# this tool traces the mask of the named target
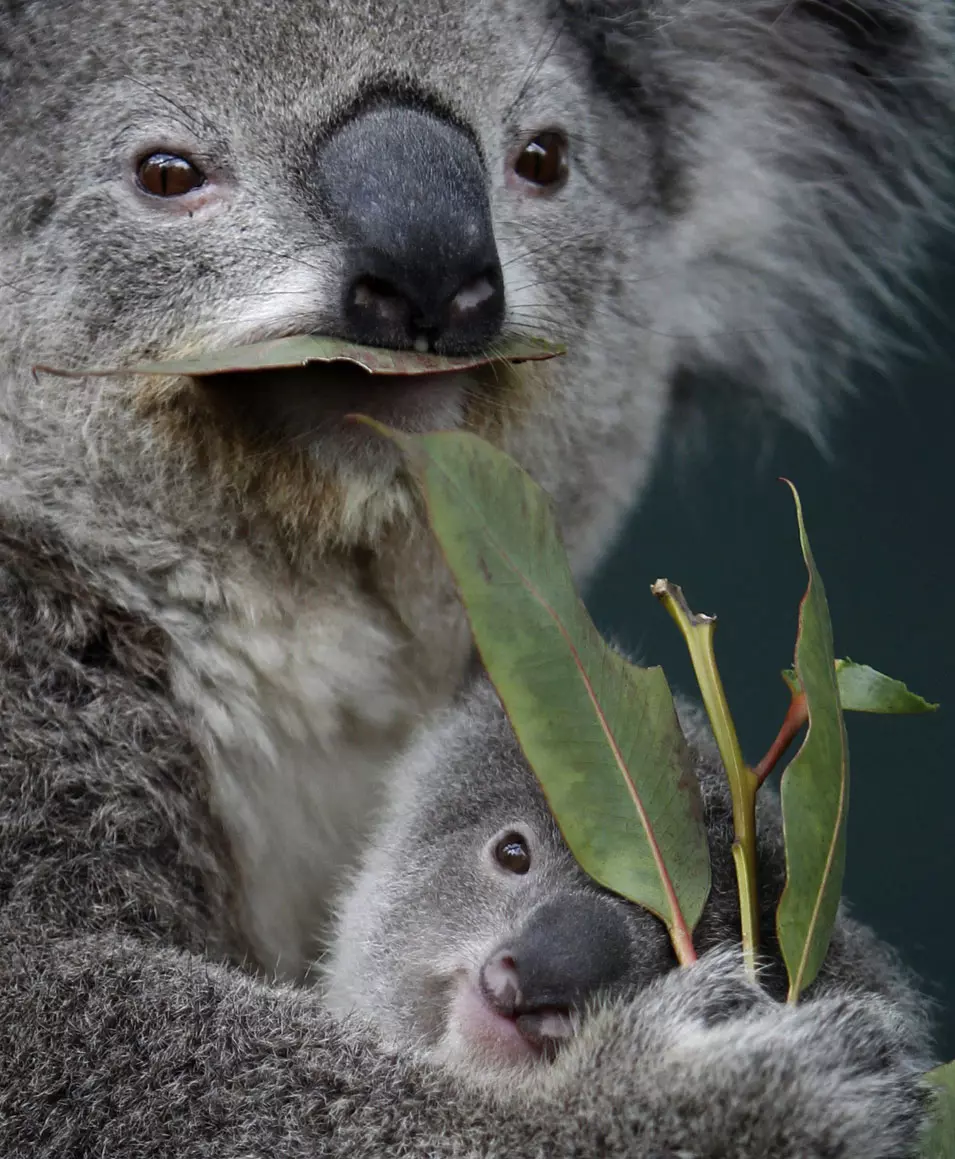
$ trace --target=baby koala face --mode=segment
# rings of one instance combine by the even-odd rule
[[[561,1041],[573,1033],[588,1002],[636,979],[657,958],[658,940],[625,905],[594,888],[566,860],[567,851],[554,827],[537,828],[524,818],[496,831],[480,849],[472,849],[484,890],[487,919],[480,944],[458,959],[448,980],[444,1036],[435,1053],[448,1060],[481,1057],[484,1061],[510,1063],[552,1057]]]
[[[566,846],[495,698],[483,689],[440,730],[422,737],[397,772],[395,793],[370,855],[345,894],[325,972],[328,1002],[339,1015],[358,1014],[394,1046],[421,1051],[437,1061],[481,1068],[525,1066],[551,1058],[596,999],[644,984],[675,964],[666,931],[659,919],[602,889],[580,869]]]

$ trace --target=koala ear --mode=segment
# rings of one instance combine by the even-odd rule
[[[782,29],[804,21],[829,29],[847,48],[859,72],[876,77],[886,64],[914,51],[932,23],[932,5],[912,4],[910,0],[704,0],[680,12],[675,5],[673,15],[683,22],[697,20],[706,24],[718,16],[731,24],[737,21],[742,29],[751,23]],[[579,39],[597,56],[618,67],[635,63],[641,39],[658,27],[669,22],[665,6],[651,6],[644,0],[558,0],[559,12]]]
[[[915,46],[919,34],[920,14],[924,21],[924,9],[916,13],[916,6],[909,3],[898,3],[894,0],[800,0],[789,7],[790,16],[802,16],[826,26],[839,36],[849,49],[855,65],[862,71],[876,73],[887,60],[902,55]]]
[[[645,0],[557,0],[557,15],[567,29],[584,47],[591,56],[595,79],[600,86],[622,95],[621,87],[640,88],[640,46],[652,32],[657,22],[648,10]]]

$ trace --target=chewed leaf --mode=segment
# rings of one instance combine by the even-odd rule
[[[732,802],[734,838],[732,849],[740,906],[740,926],[744,964],[752,980],[756,980],[760,921],[756,821],[756,795],[760,782],[754,770],[745,763],[716,660],[714,646],[715,616],[692,612],[679,586],[662,577],[651,586],[651,591],[661,602],[679,627],[686,643],[716,744],[721,755]]]
[[[955,1159],[955,1061],[930,1072],[926,1078],[935,1090],[936,1099],[931,1120],[923,1138],[920,1153],[923,1159]]]
[[[905,684],[889,677],[866,665],[856,663],[848,659],[838,659],[834,662],[842,710],[882,714],[922,714],[936,711],[940,705],[931,703],[914,693],[910,692]],[[793,669],[783,671],[783,678],[794,694],[798,693],[801,687]]]
[[[795,500],[801,546],[810,581],[801,603],[795,654],[795,671],[806,698],[809,726],[804,742],[783,775],[781,790],[787,870],[787,879],[777,912],[777,933],[790,980],[789,997],[791,1003],[813,981],[826,955],[840,899],[845,865],[845,839],[849,784],[848,749],[837,684],[831,625],[823,584],[814,562],[804,524],[799,495],[790,482]]]
[[[376,427],[401,446],[425,498],[431,523],[459,587],[481,656],[568,844],[581,866],[600,883],[658,914],[667,925],[681,961],[693,960],[691,930],[700,917],[710,885],[708,850],[698,786],[663,671],[633,667],[604,643],[577,594],[548,497],[512,459],[469,433],[402,435]]]
[[[34,370],[66,377],[104,376],[134,374],[170,376],[205,377],[227,373],[300,367],[315,363],[347,362],[360,366],[373,375],[400,376],[437,374],[469,369],[497,362],[516,363],[549,359],[566,353],[566,346],[537,337],[512,337],[503,339],[484,352],[459,356],[446,356],[413,350],[396,350],[358,345],[336,337],[310,334],[277,339],[226,349],[184,359],[139,363],[120,368],[104,369],[63,370],[44,365],[36,366]]]

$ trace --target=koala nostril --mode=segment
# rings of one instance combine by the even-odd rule
[[[508,1017],[512,1016],[520,1006],[522,1001],[519,982],[519,975],[516,962],[507,952],[501,952],[490,958],[481,969],[480,978],[481,988],[488,1000],[497,1012]]]
[[[452,299],[450,310],[452,320],[462,319],[474,312],[479,311],[490,306],[501,291],[500,267],[488,267],[482,273],[463,284]]]
[[[498,262],[485,266],[480,273],[461,282],[453,293],[433,293],[424,279],[371,271],[368,267],[373,261],[367,260],[364,268],[350,283],[345,298],[345,311],[354,334],[359,341],[401,347],[409,345],[422,350],[439,346],[456,350],[455,341],[468,334],[476,335],[489,325],[488,336],[496,330],[498,317],[503,314],[503,280]]]
[[[349,304],[352,309],[369,313],[377,316],[384,325],[407,328],[410,319],[411,309],[409,301],[394,284],[383,278],[368,275],[356,279],[351,288],[349,296]]]

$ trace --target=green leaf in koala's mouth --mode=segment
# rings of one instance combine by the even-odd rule
[[[566,353],[566,345],[535,337],[509,337],[495,343],[484,352],[458,356],[448,356],[413,350],[395,350],[359,345],[340,338],[311,334],[288,337],[230,348],[183,359],[140,363],[121,368],[65,370],[45,365],[35,365],[34,371],[69,377],[104,376],[126,374],[203,377],[229,373],[296,368],[318,363],[346,362],[360,366],[373,375],[408,376],[438,374],[471,369],[494,363],[516,363],[546,360]]]

